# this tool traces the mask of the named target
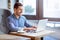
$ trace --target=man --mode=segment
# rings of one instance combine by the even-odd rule
[[[22,15],[23,5],[22,4],[17,2],[18,3],[15,3],[14,7],[14,11],[13,15],[10,15],[7,19],[7,25],[11,33],[13,31],[18,31],[19,29],[19,28],[23,28],[24,31],[33,30],[35,30],[37,28],[33,26],[28,23],[26,18],[23,16]],[[20,29],[20,30],[21,30],[22,29]]]

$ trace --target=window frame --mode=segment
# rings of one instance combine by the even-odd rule
[[[60,21],[60,18],[44,18],[43,15],[43,0],[39,0],[39,11],[40,15],[39,13],[39,19],[48,19],[48,21]]]
[[[43,15],[43,0],[36,0],[36,15],[24,15],[27,19],[32,20],[37,20],[44,19],[48,19],[50,21],[60,21],[60,18],[44,18]],[[19,2],[19,0],[15,1],[18,2]]]

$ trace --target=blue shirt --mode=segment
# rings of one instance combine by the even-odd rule
[[[19,27],[23,28],[26,27],[32,27],[24,16],[21,16],[17,19],[14,14],[12,15],[10,15],[7,19],[7,25],[10,31],[18,31]]]

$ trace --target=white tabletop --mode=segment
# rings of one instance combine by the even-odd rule
[[[31,38],[29,38],[18,36],[6,34],[1,34],[0,36],[0,40],[24,40],[22,39],[27,40]]]
[[[52,33],[54,33],[54,31],[48,30],[43,30],[43,31],[35,33],[21,33],[15,32],[11,32],[11,34],[20,35],[25,36],[36,37],[42,37],[48,35]]]

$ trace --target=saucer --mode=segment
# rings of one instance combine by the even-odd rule
[[[25,31],[18,31],[18,33],[25,33]]]

